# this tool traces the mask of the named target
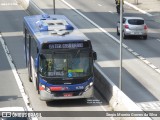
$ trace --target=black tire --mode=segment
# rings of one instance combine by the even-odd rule
[[[123,39],[126,39],[127,37],[123,31],[122,36],[123,34]]]
[[[29,82],[32,82],[31,75],[30,64],[28,64],[28,76]]]
[[[146,40],[147,39],[147,35],[143,36],[143,39]]]
[[[118,30],[118,26],[117,28],[117,33],[118,37],[120,34]]]
[[[36,77],[36,89],[38,93],[39,95],[40,93],[39,87],[39,83]]]

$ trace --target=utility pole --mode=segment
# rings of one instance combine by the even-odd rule
[[[53,0],[53,11],[55,15],[55,0]]]
[[[119,89],[122,90],[122,46],[123,34],[122,36],[123,32],[123,0],[120,0],[120,65],[119,78]]]
[[[138,0],[134,0],[135,4],[138,5]]]

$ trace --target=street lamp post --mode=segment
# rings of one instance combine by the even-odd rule
[[[134,0],[136,2],[134,3],[138,5],[138,0]]]
[[[122,44],[123,34],[122,36],[123,32],[123,0],[120,0],[120,65],[119,78],[119,89],[122,90]]]
[[[55,0],[53,0],[53,9],[55,15]]]

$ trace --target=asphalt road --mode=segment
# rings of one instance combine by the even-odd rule
[[[133,16],[142,17],[145,19],[146,23],[148,26],[148,38],[147,40],[143,40],[137,37],[130,37],[130,38],[123,41],[124,43],[125,44],[136,52],[141,55],[156,66],[156,67],[160,68],[160,50],[159,45],[160,47],[160,41],[156,39],[160,39],[159,32],[160,34],[160,26],[158,22],[153,21],[152,17],[148,16],[134,10],[128,6],[126,5],[124,5],[124,16]],[[119,15],[116,13],[115,4],[113,0],[106,0],[108,1],[100,0],[86,0],[88,1],[82,0],[67,0],[67,2],[74,6],[77,10],[78,9],[85,15],[96,23],[107,31],[114,36],[119,39],[119,36],[116,35],[116,24],[119,19]]]
[[[7,107],[24,107],[24,108],[26,107],[23,100],[22,96],[20,92],[16,81],[13,74],[10,66],[6,57],[6,55],[1,44],[0,45],[0,83],[1,81],[0,88],[0,108]]]
[[[130,54],[127,50],[123,49],[123,71],[122,73],[123,77],[122,86],[122,90],[135,102],[139,104],[143,103],[145,104],[149,102],[159,101],[160,99],[159,87],[160,81],[160,75],[153,70],[134,56]],[[118,86],[119,76],[119,45],[89,22],[74,11],[69,7],[67,7],[64,3],[60,1],[56,1],[56,14],[63,14],[67,16],[76,26],[90,38],[93,44],[94,49],[98,54],[98,63],[109,78]],[[106,1],[100,0],[99,1],[95,0],[68,0],[66,1],[73,6],[79,11],[89,18],[94,22],[103,28],[111,34],[117,38],[116,33],[116,23],[119,17],[115,10],[115,5],[113,1],[109,0]],[[123,42],[136,51],[141,51],[142,56],[146,57],[148,59],[154,59],[158,65],[160,51],[158,47],[160,43],[155,40],[159,37],[157,33],[153,34],[155,32],[159,32],[154,30],[159,30],[159,26],[153,21],[147,20],[147,23],[150,29],[149,30],[149,36],[148,40],[140,40],[136,38],[132,38],[126,40]],[[47,13],[53,14],[53,5],[52,1],[48,0],[45,1],[33,0],[41,9]],[[126,6],[125,7],[125,15],[143,16],[146,19],[151,19],[146,16]],[[150,56],[154,54],[156,56]],[[157,110],[160,108],[156,108]]]
[[[0,108],[7,107],[22,107],[26,108],[26,107],[21,94],[19,90],[18,86],[13,73],[11,69],[10,65],[7,58],[1,43],[0,44],[0,83]],[[6,14],[5,16],[7,17],[7,13],[5,12],[7,9],[6,5],[5,7],[1,5],[0,6],[0,22],[1,20],[0,27],[0,32],[4,32],[7,33],[14,32],[8,27],[8,31],[5,26],[8,26],[8,21],[7,20],[8,18],[3,18],[4,14]],[[0,4],[6,2],[8,1],[0,1]],[[4,38],[0,37],[1,40],[6,38]],[[4,23],[5,21],[5,25]]]
[[[12,0],[0,0],[0,31],[4,39],[12,57],[14,63],[17,69],[18,74],[25,88],[25,90],[29,98],[31,104],[29,105],[36,111],[110,111],[111,109],[108,105],[108,103],[103,99],[99,93],[95,90],[95,94],[93,99],[83,100],[65,100],[49,102],[41,101],[38,94],[33,85],[28,79],[28,75],[26,65],[25,67],[24,50],[23,29],[23,17],[28,15],[24,10],[24,9],[17,4],[16,1]],[[0,98],[0,107],[7,106],[23,106],[23,102],[18,88],[16,85],[16,81],[11,71],[11,69],[1,46],[0,44],[0,81],[1,79],[0,90],[1,95]],[[74,119],[79,120],[84,118],[84,117],[71,117],[73,118],[68,117],[64,119]],[[40,120],[51,120],[54,118],[50,117],[50,118],[46,117],[48,118],[40,118]],[[99,120],[108,120],[111,118],[101,117],[100,116]],[[97,118],[92,117],[88,117],[84,119],[90,120],[90,119],[94,120],[95,119],[96,120]],[[65,118],[63,117],[58,117],[57,120],[61,120]]]

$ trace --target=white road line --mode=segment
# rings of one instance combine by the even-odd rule
[[[146,110],[154,109],[155,110],[160,109],[160,101],[156,102],[158,101],[154,102],[155,101],[152,102],[148,102],[136,103],[141,109]]]
[[[29,102],[28,97],[25,92],[23,85],[18,74],[15,66],[13,62],[13,60],[11,56],[7,46],[3,38],[2,39],[2,35],[0,35],[0,41],[4,50],[8,61],[10,65],[10,66],[15,78],[19,89],[23,99],[26,106],[27,111],[33,111],[31,107],[29,106]],[[38,120],[38,118],[32,118],[32,120],[35,119],[33,120]]]
[[[145,62],[147,64],[152,64],[150,62],[145,59],[145,60],[142,61]]]
[[[108,11],[108,12],[113,14],[115,12],[111,11]]]
[[[160,39],[156,39],[159,41],[160,43]]]
[[[153,17],[153,15],[145,11],[140,9],[134,5],[130,3],[129,3],[126,1],[124,1],[125,4],[137,10],[138,11],[151,17],[152,15]]]
[[[103,5],[99,4],[97,5],[101,7]]]
[[[83,17],[85,19],[95,26],[96,27],[103,32],[108,36],[114,40],[115,42],[120,43],[120,41],[115,37],[108,32],[104,29],[99,26],[99,25],[95,23],[90,19],[83,14],[71,5],[67,2],[65,0],[61,0],[62,2],[68,6],[73,10]],[[145,14],[149,16],[153,16],[152,15],[142,10],[141,10],[135,6],[125,1],[124,2],[124,3],[132,7]],[[125,48],[126,48],[134,55],[132,52],[135,52],[133,50],[128,47],[128,46],[123,43],[122,42],[122,46]],[[143,57],[139,55],[140,56],[135,56],[138,58],[144,62],[143,60],[145,60],[145,58],[143,58]],[[151,63],[147,61],[145,61],[145,63],[149,66],[147,63]],[[158,71],[154,69],[156,72]]]
[[[137,105],[143,108],[147,107],[146,106],[146,105],[142,103],[143,104],[139,104]]]
[[[130,48],[129,47],[128,51],[132,52],[134,51]]]
[[[148,65],[154,69],[157,69],[157,67],[152,64]]]
[[[136,56],[139,56],[139,54],[135,52],[131,52]]]
[[[0,5],[3,6],[17,6],[19,4],[15,3],[1,3]]]
[[[160,69],[154,69],[159,73],[160,73]]]
[[[123,47],[127,49],[128,49],[128,46],[124,44]]]
[[[151,109],[156,109],[156,108],[153,103],[148,103]]]
[[[137,56],[139,59],[143,61],[144,59],[145,61],[145,58],[141,56]]]

